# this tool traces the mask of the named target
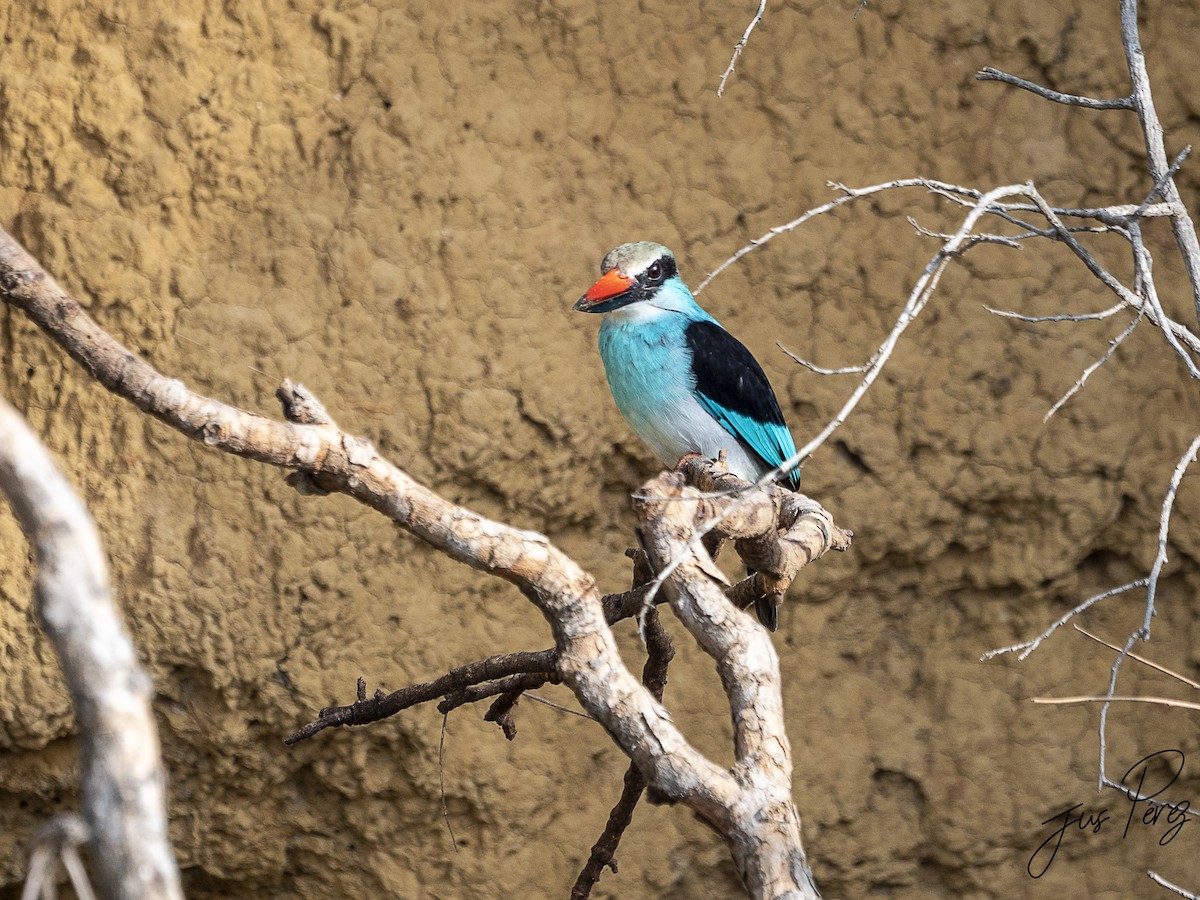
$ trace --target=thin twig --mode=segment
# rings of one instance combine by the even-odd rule
[[[594,717],[584,712],[570,708],[550,700],[530,691],[526,691],[522,694],[529,699],[559,711],[592,721],[596,721]]]
[[[442,813],[452,844],[455,853],[457,853],[457,841],[454,833],[449,815],[445,783],[444,761],[445,741],[448,719],[448,714],[443,712],[438,754],[439,782]]]
[[[1200,900],[1200,896],[1188,891],[1181,887],[1167,880],[1152,870],[1148,870],[1147,875],[1157,884],[1171,891],[1188,900]]]
[[[1025,90],[1045,99],[1066,105],[1098,110],[1134,110],[1134,100],[1130,96],[1108,99],[1098,99],[1059,92],[1007,73],[998,70],[992,67],[985,67],[976,74],[976,79],[982,81],[999,81]]]
[[[991,650],[981,655],[981,661],[986,661],[1002,654],[1019,652],[1018,660],[1024,660],[1045,640],[1059,628],[1096,603],[1113,596],[1144,586],[1148,583],[1148,578],[1144,577],[1105,591],[1092,596],[1075,607],[1055,622],[1035,638],[1009,646]]]
[[[994,243],[1014,249],[1023,249],[1019,241],[1023,239],[1042,236],[1039,231],[1031,230],[1022,235],[1005,235],[990,233],[980,233],[972,234],[969,238],[970,244],[983,243]],[[918,235],[935,239],[945,242],[951,239],[952,235],[948,233],[937,232],[920,224],[915,217],[910,215],[906,219]],[[1084,226],[1080,226],[1081,230],[1091,230]]]
[[[1141,218],[1145,210],[1150,207],[1156,195],[1163,194],[1166,183],[1172,179],[1189,155],[1192,149],[1191,145],[1187,145],[1178,155],[1166,172],[1159,178],[1144,200],[1130,216],[1131,220]]]
[[[1154,696],[1139,696],[1101,695],[1099,696],[1042,697],[1031,697],[1032,702],[1040,704],[1071,704],[1086,703],[1137,702],[1160,705],[1164,705],[1200,711],[1200,702],[1186,701]]]
[[[377,693],[372,699],[362,696],[351,705],[331,707],[321,710],[318,719],[309,723],[285,739],[285,744],[292,745],[311,738],[328,727],[365,725],[381,720],[408,708],[466,690],[470,687],[516,675],[557,672],[558,652],[556,647],[542,651],[502,654],[457,667],[437,679],[409,686],[388,694]]]
[[[761,21],[765,12],[767,0],[761,0],[756,13],[747,27],[741,39],[735,46],[729,63],[721,78],[717,91],[718,97],[722,96],[728,79],[732,75],[736,63],[744,49],[751,34]]]
[[[1118,303],[1103,311],[1095,313],[1073,314],[1062,314],[1035,316],[984,306],[987,311],[995,315],[1031,323],[1056,322],[1076,322],[1105,319],[1126,308],[1128,304]]]
[[[1089,377],[1109,359],[1120,345],[1134,330],[1141,321],[1144,314],[1144,309],[1139,312],[1125,329],[1114,339],[1110,341],[1107,349],[1101,357],[1087,367],[1078,379],[1067,391],[1046,413],[1043,418],[1043,425],[1076,394],[1084,387]]]
[[[1194,688],[1200,690],[1200,683],[1136,653],[1130,652],[1129,657],[1145,665]],[[1113,650],[1120,652],[1121,648],[1088,631],[1077,623],[1073,623],[1073,628],[1084,636]]]
[[[1102,789],[1106,784],[1113,787],[1114,783],[1107,777],[1107,718],[1112,703],[1102,703],[1098,718],[1098,790]],[[1109,682],[1105,696],[1110,697],[1116,696],[1116,685],[1120,669],[1125,659],[1131,651],[1133,644],[1139,639],[1139,632],[1135,630],[1127,638],[1124,644],[1118,652],[1110,668]]]
[[[1167,544],[1170,515],[1178,488],[1189,466],[1195,459],[1200,446],[1200,434],[1198,434],[1178,462],[1175,468],[1162,505],[1158,541],[1158,549],[1147,582],[1146,612],[1140,634],[1143,641],[1149,638],[1151,620],[1155,613],[1155,597],[1160,574],[1167,561]]]
[[[868,369],[866,364],[830,369],[819,366],[799,356],[779,342],[776,342],[778,348],[797,363],[818,374],[825,375],[832,375],[862,373]]]
[[[1161,121],[1157,115],[1152,97],[1150,81],[1138,29],[1138,13],[1136,0],[1120,0],[1122,39],[1132,86],[1131,96],[1142,128],[1150,176],[1156,184],[1163,182],[1161,192],[1165,201],[1175,209],[1171,217],[1172,226],[1190,282],[1198,321],[1200,321],[1200,241],[1197,237],[1194,221],[1188,213],[1174,179],[1164,176],[1169,170]]]

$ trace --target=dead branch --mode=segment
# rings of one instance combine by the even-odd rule
[[[40,620],[56,652],[75,707],[80,741],[82,810],[101,896],[109,900],[182,897],[178,872],[168,839],[164,779],[157,733],[150,705],[152,688],[112,602],[104,554],[90,516],[41,443],[12,407],[0,400],[0,485],[33,549],[36,560],[35,602]]]
[[[738,554],[755,573],[725,591],[736,607],[745,609],[767,597],[781,598],[803,566],[832,550],[843,551],[849,548],[852,534],[836,525],[828,511],[809,497],[774,487],[764,489],[764,502],[748,506],[712,529],[723,539],[752,535],[735,541]],[[361,678],[355,703],[322,709],[316,718],[284,740],[289,745],[310,739],[328,727],[369,725],[419,705],[439,699],[438,711],[444,714],[458,707],[500,695],[504,703],[489,710],[484,720],[497,722],[511,739],[516,733],[511,711],[520,692],[560,681],[555,647],[541,651],[501,654],[454,668],[439,678],[368,698]],[[753,485],[728,473],[718,461],[692,458],[680,468],[690,485],[707,494],[718,492],[730,499],[752,489]],[[637,615],[645,608],[646,582],[654,577],[646,570],[634,575],[638,587],[620,594],[606,595],[601,601],[608,625]],[[717,506],[700,504],[701,514],[716,516]],[[634,552],[636,562],[644,568],[644,557]],[[666,603],[664,595],[653,602]]]
[[[1200,323],[1200,247],[1194,223],[1184,204],[1174,179],[1170,173],[1164,140],[1163,128],[1153,103],[1150,81],[1138,29],[1137,0],[1120,0],[1122,39],[1132,86],[1132,97],[1143,133],[1149,173],[1156,184],[1162,183],[1160,193],[1165,203],[1173,208],[1171,219],[1173,231],[1190,281],[1197,318]]]
[[[1032,93],[1044,99],[1062,104],[1096,110],[1131,110],[1135,108],[1133,98],[1129,96],[1110,99],[1098,99],[1077,95],[1062,93],[990,67],[986,67],[976,74],[976,80],[990,80],[1002,82]]]
[[[718,664],[736,721],[736,765],[730,771],[709,761],[690,745],[652,693],[639,683],[621,659],[593,578],[540,534],[515,529],[448,502],[383,458],[368,441],[343,432],[306,389],[285,381],[278,393],[293,421],[282,422],[208,398],[163,375],[107,334],[10,236],[0,230],[0,297],[24,312],[104,386],[184,434],[216,449],[292,470],[291,482],[305,491],[342,492],[379,511],[451,558],[514,583],[546,616],[555,640],[554,672],[638,768],[646,782],[670,800],[686,804],[721,831],[753,896],[817,897],[800,842],[799,818],[791,798],[791,759],[783,728],[778,662],[767,634],[711,584],[715,568],[705,552],[677,542],[680,533],[695,534],[696,503],[643,503],[644,529],[651,563],[660,566],[673,557],[662,553],[674,547],[681,569],[669,579],[667,595],[675,611]],[[752,504],[744,498],[725,505],[722,516],[745,506],[730,537],[754,538],[745,521],[774,532],[778,517],[764,490]],[[661,486],[678,495],[683,476],[672,476],[649,485],[652,494]],[[492,670],[494,681],[520,672]],[[733,681],[744,676],[752,680],[741,687]]]
[[[713,823],[728,837],[737,868],[754,896],[814,896],[816,891],[799,839],[800,819],[791,797],[792,768],[790,746],[785,735],[777,656],[767,632],[729,604],[723,589],[724,577],[695,539],[699,527],[737,508],[737,515],[729,515],[720,525],[729,538],[754,538],[750,523],[761,519],[760,508],[771,503],[764,487],[726,498],[703,497],[697,489],[686,486],[681,472],[662,473],[635,495],[634,505],[642,525],[643,543],[653,567],[660,572],[674,566],[664,585],[673,610],[699,644],[715,660],[733,716],[735,763],[731,774],[739,789],[753,792],[762,805],[753,813],[736,806],[720,811],[726,815]],[[742,848],[758,845],[763,852],[749,856]],[[768,517],[772,529],[777,518]]]
[[[717,91],[717,97],[723,96],[727,81],[732,74],[736,64],[752,33],[761,21],[765,13],[767,0],[760,0],[757,10],[744,32],[742,37],[735,46],[729,63],[721,78]]]

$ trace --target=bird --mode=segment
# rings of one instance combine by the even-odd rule
[[[795,455],[796,447],[775,394],[763,370],[749,350],[700,307],[681,278],[674,254],[664,245],[646,240],[622,244],[603,257],[600,277],[574,305],[573,310],[604,315],[598,334],[599,351],[612,395],[619,412],[661,463],[671,467],[692,453],[715,459],[724,450],[729,472],[754,483]],[[778,626],[778,611],[774,598],[765,598],[755,605],[760,622],[773,632]],[[794,466],[782,477],[793,490],[800,487],[800,469]]]

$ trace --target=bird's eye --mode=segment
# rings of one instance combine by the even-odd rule
[[[658,261],[656,261],[650,265],[646,271],[647,276],[651,281],[656,281],[662,277],[662,264]]]

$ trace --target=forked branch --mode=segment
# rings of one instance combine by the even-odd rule
[[[553,674],[562,680],[637,767],[646,782],[670,800],[686,804],[717,827],[724,836],[753,896],[817,897],[800,842],[799,819],[791,799],[791,759],[783,727],[778,661],[766,632],[731,604],[712,574],[718,571],[702,548],[677,538],[696,531],[695,516],[707,507],[682,491],[682,475],[664,476],[647,487],[652,496],[661,488],[685,503],[643,502],[643,533],[651,562],[659,567],[674,554],[682,563],[667,579],[667,596],[676,612],[718,664],[736,721],[736,764],[731,771],[708,760],[689,743],[654,696],[629,670],[619,654],[595,580],[541,534],[515,529],[447,501],[383,458],[367,440],[343,432],[309,392],[287,381],[278,391],[291,421],[279,421],[208,398],[163,375],[106,333],[10,236],[0,230],[0,298],[24,312],[104,386],[184,434],[211,447],[293,471],[292,483],[303,490],[344,493],[377,510],[451,558],[514,583],[546,616],[555,640]],[[774,535],[779,511],[763,492],[764,509],[743,511]],[[755,535],[744,530],[733,537],[750,540]],[[500,680],[520,673],[495,671]]]

